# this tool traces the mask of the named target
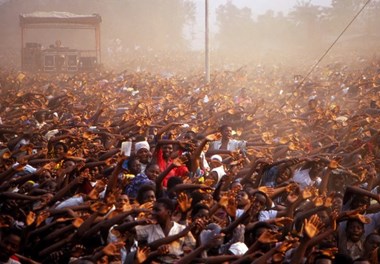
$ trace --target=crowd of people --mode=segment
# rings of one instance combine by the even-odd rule
[[[134,72],[99,71],[88,73],[49,75],[18,72],[2,69],[0,75],[0,263],[251,263],[356,263],[378,263],[380,240],[380,134],[380,58],[361,59],[355,68],[336,63],[320,67],[307,79],[284,67],[258,65],[231,71],[213,71],[210,84],[204,84],[202,74],[155,74],[144,71]]]

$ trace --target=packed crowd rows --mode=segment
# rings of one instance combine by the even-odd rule
[[[192,75],[102,71],[72,75],[61,74],[54,76],[1,70],[0,77],[1,92],[0,105],[0,263],[271,263],[378,263],[380,240],[380,134],[380,59],[362,60],[356,69],[337,63],[320,67],[307,79],[282,66],[266,66],[242,67],[237,70],[212,72],[211,83],[204,85],[202,74]]]

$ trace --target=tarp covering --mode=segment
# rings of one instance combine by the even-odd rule
[[[25,14],[20,14],[20,25],[35,24],[42,24],[46,23],[57,24],[80,24],[95,25],[100,23],[101,19],[100,15],[96,14],[88,15],[79,15],[67,12],[58,12],[55,11],[51,12],[37,12]]]

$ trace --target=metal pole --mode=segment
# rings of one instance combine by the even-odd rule
[[[25,70],[25,67],[24,62],[25,64],[24,57],[24,35],[25,31],[24,29],[24,25],[21,25],[21,70]]]
[[[205,0],[205,81],[207,85],[210,81],[210,63],[209,44],[209,19],[208,0]]]

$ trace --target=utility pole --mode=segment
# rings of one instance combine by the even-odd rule
[[[210,61],[209,46],[210,48],[209,41],[209,11],[208,0],[205,0],[205,81],[207,85],[210,81]]]

